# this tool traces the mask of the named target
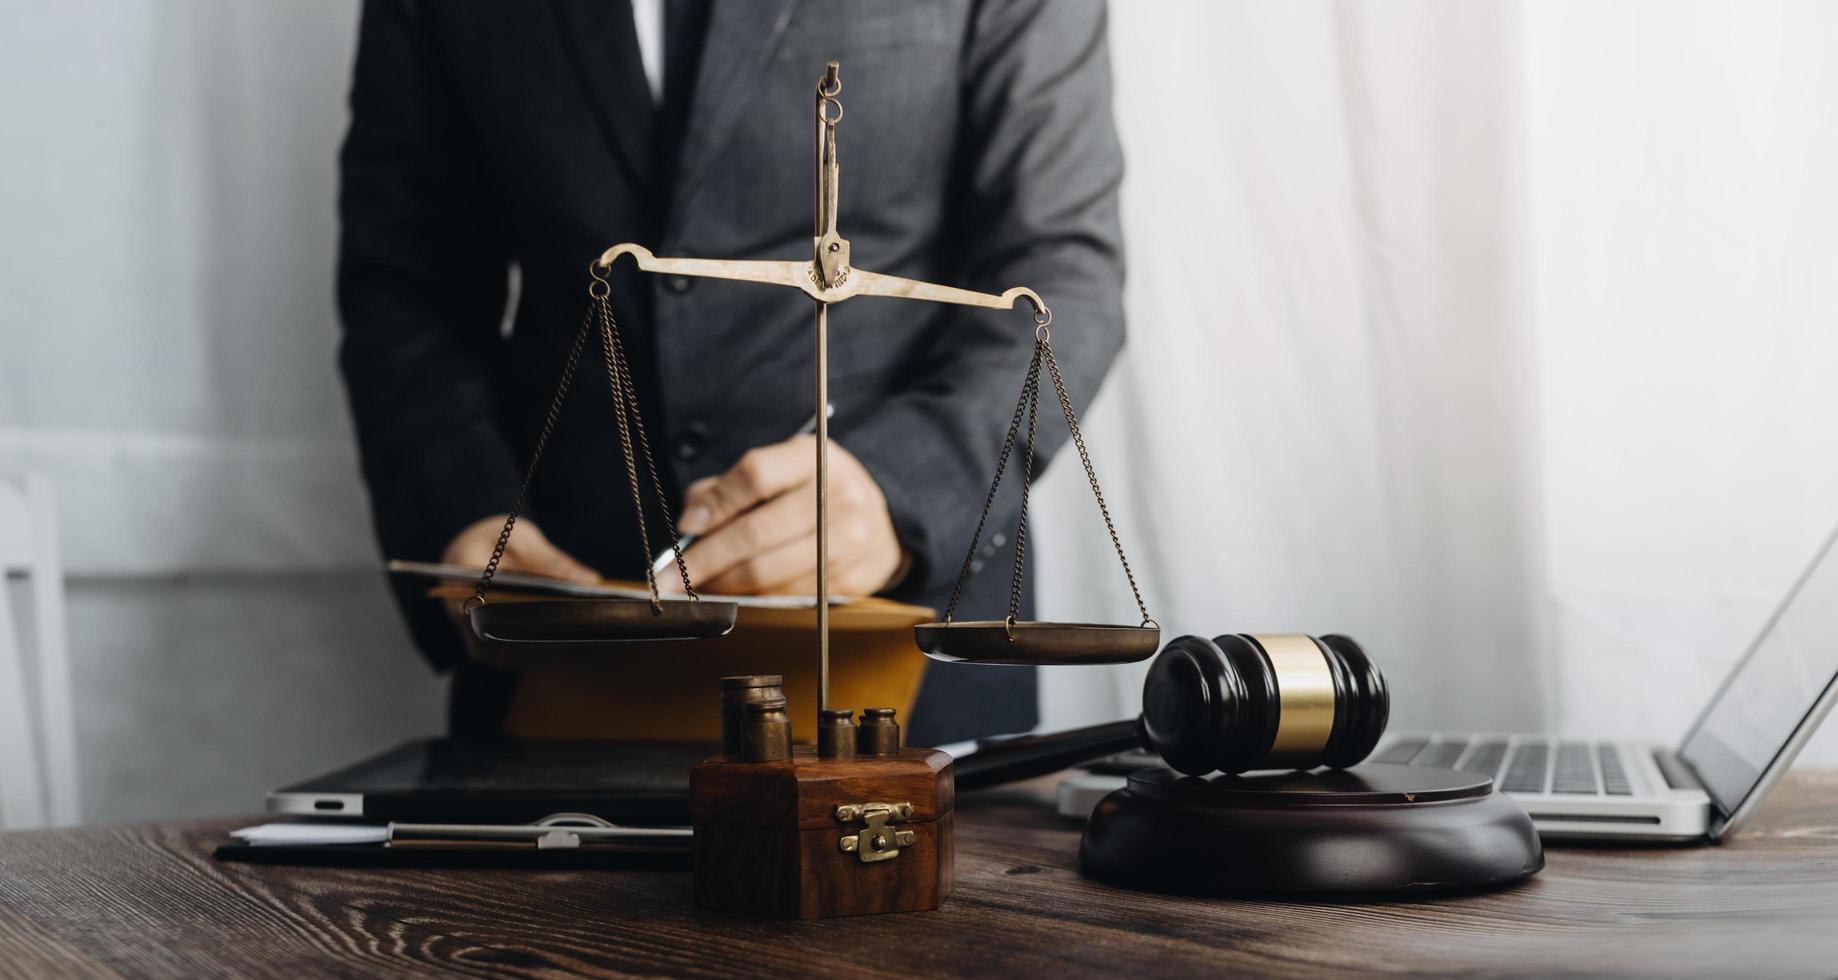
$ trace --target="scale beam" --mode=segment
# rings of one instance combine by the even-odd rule
[[[1013,309],[1018,301],[1025,300],[1037,317],[1046,315],[1047,307],[1032,289],[1017,286],[997,295],[851,268],[841,284],[826,288],[819,283],[819,271],[815,262],[657,257],[647,248],[630,242],[609,247],[595,263],[597,269],[608,270],[620,256],[631,255],[644,272],[757,283],[797,288],[816,301],[832,305],[857,296],[880,296],[994,309]]]

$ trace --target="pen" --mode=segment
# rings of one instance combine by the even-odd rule
[[[672,546],[666,548],[655,557],[652,568],[653,574],[662,573],[675,561],[675,556],[695,542],[699,535],[685,534],[678,538]],[[816,430],[818,418],[813,414],[792,436],[813,434]],[[834,403],[826,405],[825,417],[834,417]]]

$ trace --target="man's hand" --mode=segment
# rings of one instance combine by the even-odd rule
[[[683,554],[697,588],[720,594],[809,594],[815,592],[816,470],[815,436],[804,435],[749,451],[724,475],[702,479],[688,487],[679,532],[701,535]],[[829,456],[829,590],[836,595],[869,595],[891,586],[906,564],[883,493],[870,474],[853,455],[832,441]],[[680,594],[681,580],[673,573],[657,575],[659,589]]]
[[[508,543],[499,565],[500,570],[522,572],[582,583],[599,582],[599,575],[551,543],[536,525],[526,519],[520,519]],[[505,514],[476,521],[461,531],[446,548],[442,558],[443,562],[481,569],[489,562],[505,520]]]

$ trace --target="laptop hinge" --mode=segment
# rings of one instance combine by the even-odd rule
[[[1703,785],[1690,765],[1675,752],[1668,749],[1654,751],[1653,756],[1668,786],[1673,789],[1691,789],[1704,790]]]

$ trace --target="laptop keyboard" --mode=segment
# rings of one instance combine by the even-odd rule
[[[1548,745],[1529,744],[1519,748],[1501,781],[1502,789],[1508,792],[1542,792],[1545,786],[1549,759]]]
[[[1632,785],[1615,745],[1568,741],[1552,744],[1526,741],[1515,746],[1503,739],[1447,737],[1433,741],[1422,737],[1401,738],[1373,757],[1371,761],[1439,768],[1456,768],[1489,776],[1506,792],[1625,796],[1632,795]]]
[[[1613,750],[1613,746],[1601,746],[1598,751],[1605,794],[1611,795],[1632,795],[1632,788],[1619,753]]]

